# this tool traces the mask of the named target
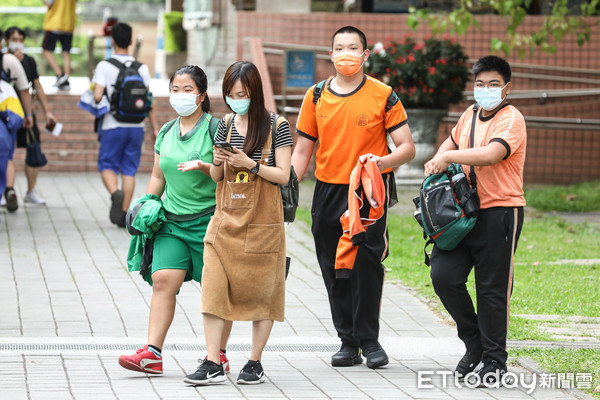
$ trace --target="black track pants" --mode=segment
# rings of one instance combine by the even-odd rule
[[[483,350],[483,363],[495,360],[504,367],[507,359],[506,344],[509,315],[509,301],[512,290],[513,270],[513,259],[523,222],[523,207],[512,208],[497,207],[481,210],[475,227],[456,248],[450,251],[441,250],[434,246],[431,257],[431,277],[435,291],[456,323],[459,337],[465,344],[468,350]],[[475,277],[477,308],[476,314],[471,298],[467,292],[466,283],[469,273],[474,266]]]

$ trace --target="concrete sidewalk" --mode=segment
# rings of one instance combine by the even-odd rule
[[[327,298],[314,253],[314,244],[307,225],[297,223],[287,226],[287,248],[293,260],[287,282],[285,323],[276,323],[263,360],[267,383],[254,386],[235,385],[238,370],[245,364],[250,351],[251,323],[235,322],[228,350],[232,372],[224,384],[206,387],[191,387],[182,382],[184,375],[193,372],[205,354],[202,319],[199,309],[200,289],[198,283],[185,283],[178,297],[176,314],[164,347],[164,376],[148,376],[123,369],[117,363],[118,355],[131,353],[146,342],[151,288],[136,274],[127,272],[126,259],[129,235],[108,221],[109,199],[98,174],[40,174],[37,192],[47,200],[47,206],[24,206],[25,180],[21,172],[16,185],[20,206],[16,213],[8,215],[5,208],[0,211],[0,272],[4,278],[0,283],[0,399],[180,399],[185,398],[252,399],[417,399],[577,399],[571,392],[538,388],[528,395],[525,387],[494,389],[458,388],[449,380],[445,386],[440,375],[424,375],[432,378],[433,388],[418,388],[418,371],[451,371],[465,351],[453,328],[444,324],[421,302],[399,286],[386,283],[381,314],[381,342],[391,358],[386,368],[371,371],[364,364],[348,368],[332,368],[329,360],[340,345],[331,321]],[[136,195],[143,195],[149,175],[140,175]],[[510,368],[515,374],[526,371]]]

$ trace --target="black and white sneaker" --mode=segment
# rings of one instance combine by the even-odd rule
[[[469,374],[473,372],[480,363],[482,358],[482,350],[467,350],[465,354],[459,362],[454,372],[454,375],[457,379],[462,380]]]
[[[58,75],[56,81],[53,86],[58,88],[66,83],[68,84],[69,75],[67,75],[63,73],[63,74]]]
[[[188,375],[184,378],[184,382],[189,384],[196,385],[206,385],[220,383],[225,381],[226,377],[224,371],[223,366],[215,363],[209,360],[199,360],[201,363],[195,373]]]
[[[478,383],[480,387],[489,388],[494,387],[498,387],[501,382],[505,382],[503,378],[507,371],[505,366],[501,366],[496,360],[492,360],[492,361],[484,363],[483,367],[475,373],[477,375],[469,375],[467,378],[471,384]],[[508,383],[514,383],[511,379]]]
[[[237,384],[258,384],[264,382],[266,379],[263,368],[260,361],[255,361],[249,360],[239,373],[237,380]]]

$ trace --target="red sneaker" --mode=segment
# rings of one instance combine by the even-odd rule
[[[225,374],[229,374],[230,372],[229,360],[228,359],[226,356],[226,354],[221,351],[220,352],[220,361],[223,367]],[[207,356],[206,356],[204,360],[207,360]]]
[[[120,356],[118,360],[119,364],[124,368],[135,371],[153,374],[163,374],[162,357],[157,357],[154,352],[148,350],[148,346],[146,345],[142,348],[137,350],[135,354],[128,356]]]

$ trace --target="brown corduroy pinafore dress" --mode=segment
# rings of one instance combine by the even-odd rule
[[[216,195],[216,210],[208,226],[204,241],[204,265],[202,277],[201,304],[201,313],[209,313],[226,320],[245,321],[272,320],[283,321],[285,302],[285,235],[281,195],[279,187],[243,168],[236,168],[225,162],[224,169],[224,179],[217,184]],[[261,164],[266,166],[272,141],[270,134],[262,152]]]

